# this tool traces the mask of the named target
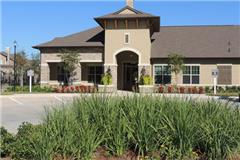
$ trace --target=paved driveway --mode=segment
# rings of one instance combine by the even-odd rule
[[[78,97],[82,95],[76,94],[17,94],[15,95],[7,95],[1,96],[0,94],[0,100],[1,122],[1,126],[3,126],[7,128],[10,132],[15,133],[16,133],[18,127],[21,123],[26,121],[31,123],[36,124],[40,123],[43,116],[45,112],[45,107],[48,108],[54,106],[60,105],[67,102],[72,101],[74,97]],[[184,94],[186,95],[172,94],[164,94],[164,96],[171,96],[176,97],[203,99],[207,99],[212,98],[205,95],[190,95]],[[123,95],[132,94],[132,92],[128,92],[120,91],[116,94],[119,95]],[[158,96],[163,96],[160,94],[152,94]],[[240,103],[235,103],[235,104],[240,106]],[[87,96],[91,94],[89,94],[82,94]],[[215,97],[216,100],[219,97]],[[225,100],[220,100],[223,101],[227,101]]]
[[[1,125],[5,127],[11,132],[16,133],[18,127],[21,123],[25,121],[30,122],[34,124],[40,123],[43,116],[45,112],[45,107],[47,108],[69,102],[70,101],[75,97],[80,96],[76,94],[24,94],[20,94],[22,95],[1,96],[0,95],[1,106],[0,104],[1,114]]]

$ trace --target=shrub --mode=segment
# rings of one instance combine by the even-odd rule
[[[192,94],[190,93],[192,93],[192,88],[190,87],[188,87],[188,93]]]
[[[3,127],[1,127],[0,130],[0,151],[1,157],[3,157],[10,156],[11,152],[11,145],[14,141],[14,136],[12,134],[8,133],[6,129]]]
[[[168,93],[172,93],[173,91],[173,87],[172,86],[168,86],[167,91],[168,89]]]
[[[191,89],[193,94],[199,93],[197,91],[197,87],[192,87]]]
[[[180,93],[185,93],[185,88],[184,87],[180,87],[180,89],[179,87]]]
[[[198,93],[201,94],[205,93],[204,92],[204,88],[203,87],[199,87]]]
[[[105,74],[102,76],[101,83],[105,85],[109,85],[112,84],[112,79],[111,70],[112,69],[108,68]]]
[[[101,83],[104,85],[108,85],[112,84],[112,76],[109,74],[105,74],[102,76]]]
[[[118,97],[93,95],[92,97],[87,96],[77,99],[63,107],[59,106],[47,111],[41,126],[33,126],[29,124],[25,124],[20,127],[14,143],[14,151],[13,158],[20,159],[91,159],[94,152],[100,147],[104,147],[108,153],[115,155],[120,156],[130,150],[144,158],[154,159],[154,155],[160,155],[155,159],[226,159],[231,153],[236,152],[240,145],[240,132],[239,128],[240,124],[240,109],[228,103],[217,102],[213,100],[199,101],[192,99],[183,100],[178,98],[169,98],[154,96],[127,96]]]
[[[34,148],[34,147],[38,142],[39,144],[40,129],[41,129],[39,125],[35,126],[29,123],[25,122],[21,124],[15,137],[15,140],[13,144],[12,145],[12,153],[11,155],[13,159],[35,159],[37,148]]]
[[[147,75],[143,75],[145,76],[141,76],[141,78],[140,78],[142,83],[140,84],[145,85],[151,85],[152,84],[152,80],[151,76]]]
[[[159,88],[159,93],[164,93],[164,86],[160,85]]]

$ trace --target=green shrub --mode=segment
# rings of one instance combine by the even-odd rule
[[[112,76],[109,74],[105,74],[102,76],[101,83],[104,85],[108,85],[112,84]]]
[[[21,124],[15,137],[15,140],[13,144],[12,145],[12,158],[15,159],[22,160],[35,159],[36,155],[36,151],[37,152],[34,147],[35,144],[38,143],[40,134],[40,126],[35,126],[27,122],[25,122]]]
[[[152,84],[152,80],[151,76],[147,75],[143,75],[145,76],[141,76],[140,79],[140,84],[145,85],[151,85]]]
[[[14,136],[12,134],[8,133],[6,129],[3,127],[1,127],[0,130],[0,151],[1,157],[3,157],[10,156],[11,152],[11,145],[14,141]]]
[[[32,88],[32,92],[37,92],[35,93],[40,92],[46,93],[50,92],[54,92],[54,88],[53,88],[50,86],[45,86],[41,87],[40,85],[33,85]],[[23,87],[19,86],[16,86],[15,91],[21,93],[25,93],[29,92],[29,86],[21,86]],[[5,92],[12,92],[13,90],[13,86],[10,86],[6,88]]]

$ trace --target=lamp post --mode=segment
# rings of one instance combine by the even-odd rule
[[[16,50],[17,42],[18,41],[14,40],[14,86],[13,89],[15,93],[16,87]]]

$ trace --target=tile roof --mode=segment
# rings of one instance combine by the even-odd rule
[[[44,43],[34,46],[32,47],[34,48],[53,47],[103,47],[104,39],[104,32],[102,28],[100,27],[96,27],[94,28],[93,28],[80,32],[70,35],[63,37],[58,37],[48,42]]]
[[[140,11],[135,9],[128,6],[125,7],[115,12],[102,16],[95,18],[96,19],[111,19],[115,18],[113,19],[130,18],[146,18],[157,17],[159,16],[155,16],[151,14]],[[125,10],[129,10],[133,12],[135,14],[119,14],[123,11]]]
[[[182,55],[188,58],[233,58],[235,57],[240,58],[240,26],[234,25],[222,25],[218,26],[160,26],[160,32],[154,33],[152,37],[151,58],[165,58],[171,53],[177,53]],[[101,27],[97,27],[88,30],[67,36],[53,39],[54,40],[32,47],[36,48],[53,47],[104,47],[104,31]]]
[[[153,40],[151,48],[151,58],[166,58],[169,53],[177,53],[182,55],[188,58],[232,58],[236,57],[240,58],[240,26],[229,25],[221,26],[160,26],[160,32],[156,33],[152,36]]]

